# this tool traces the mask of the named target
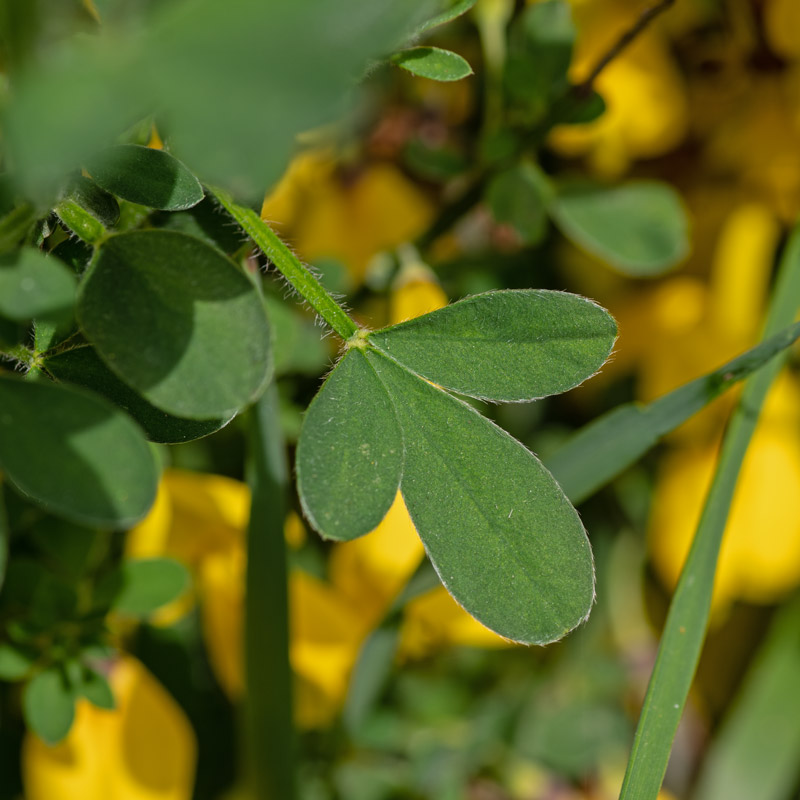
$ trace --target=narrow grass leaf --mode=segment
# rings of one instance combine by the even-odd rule
[[[656,800],[664,776],[672,744],[696,669],[707,627],[718,554],[740,468],[758,419],[758,415],[771,384],[784,362],[784,358],[775,358],[748,380],[726,431],[717,467],[693,542],[672,600],[638,725],[619,800]],[[795,229],[783,257],[767,319],[764,335],[769,337],[791,324],[797,312],[800,295],[800,229]]]
[[[257,397],[271,373],[270,330],[263,303],[252,282],[225,255],[198,239],[176,232],[152,230],[113,235],[100,247],[79,290],[78,318],[85,333],[109,368],[158,409],[179,417],[211,420],[230,417]]]
[[[29,728],[47,744],[54,745],[63,739],[68,733],[74,718],[74,694],[63,673],[55,667],[50,667],[36,674],[25,688],[22,698],[22,706],[25,720]]]
[[[145,515],[155,498],[159,470],[152,452],[138,427],[123,413],[102,398],[83,389],[44,381],[25,381],[15,376],[1,375],[0,380],[0,467],[10,481],[24,494],[54,513],[77,522],[104,527],[129,527]]]
[[[370,334],[369,340],[377,348],[414,372],[446,388],[468,396],[499,401],[527,401],[568,390],[594,374],[608,357],[616,337],[616,324],[606,311],[591,301],[576,295],[548,290],[507,290],[476,295],[420,317]]]
[[[302,504],[309,521],[326,538],[345,540],[360,536],[376,528],[395,499],[403,467],[403,438],[392,400],[361,349],[351,348],[328,378],[306,413],[300,435],[297,453],[297,481]]]
[[[779,611],[728,713],[705,756],[693,796],[699,800],[789,800],[794,797],[800,775],[800,686],[797,679],[800,674],[800,598],[796,598]]]
[[[634,463],[664,436],[694,415],[733,385],[747,377],[797,340],[800,335],[800,323],[784,330],[710,373],[686,384],[647,405],[632,403],[619,406],[581,429],[551,456],[545,460],[547,466],[573,503],[580,503]]]
[[[415,75],[441,82],[457,81],[473,74],[473,70],[467,61],[459,55],[444,49],[433,47],[414,47],[394,54],[391,58],[391,62]]]
[[[624,273],[633,276],[652,276],[661,274],[682,261],[689,253],[688,222],[684,208],[676,191],[665,184],[653,181],[633,181],[614,187],[608,187],[583,181],[569,181],[559,185],[550,207],[551,216],[567,238],[583,249]]]
[[[124,144],[109,148],[87,162],[87,168],[96,184],[107,191],[125,200],[152,208],[171,211],[188,209],[202,201],[204,193],[199,181],[182,162],[165,151],[132,144]]]
[[[0,316],[23,323],[37,316],[61,314],[70,310],[74,303],[77,283],[75,276],[59,259],[47,256],[34,247],[25,247],[17,251],[0,256]]]
[[[549,473],[530,451],[467,405],[436,388],[377,352],[366,353],[393,399],[403,431],[406,452],[401,489],[414,525],[443,584],[464,608],[486,626],[510,640],[542,644],[559,639],[587,618],[594,596],[594,575],[590,546],[579,517]]]

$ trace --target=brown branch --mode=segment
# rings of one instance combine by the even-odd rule
[[[629,45],[633,42],[654,19],[674,4],[675,0],[660,0],[656,4],[644,10],[631,28],[624,32],[615,43],[598,61],[586,79],[574,89],[579,93],[587,96],[592,89],[594,83],[603,70]]]

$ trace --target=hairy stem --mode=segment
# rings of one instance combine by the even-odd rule
[[[237,205],[226,192],[216,189],[211,190],[218,201],[235,220],[292,286],[334,331],[346,342],[358,332],[358,326],[354,321],[324,288],[313,274],[301,262],[271,229],[254,211]]]

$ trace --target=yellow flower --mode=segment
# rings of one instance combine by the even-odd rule
[[[570,156],[587,155],[592,169],[607,177],[616,177],[625,172],[634,160],[662,155],[676,147],[687,134],[689,116],[686,95],[681,76],[669,50],[668,43],[655,25],[644,32],[603,70],[594,86],[605,100],[607,108],[601,117],[591,123],[555,127],[550,142],[556,150]],[[579,32],[569,78],[577,84],[585,79],[598,60],[636,19],[643,9],[642,4],[615,0],[573,1],[573,12]]]
[[[313,151],[297,157],[273,191],[265,200],[261,212],[262,218],[276,224],[282,235],[287,236],[302,258],[310,261],[331,258],[343,263],[357,282],[361,282],[372,258],[382,251],[391,249],[414,238],[425,229],[432,216],[433,208],[428,198],[395,167],[388,163],[375,163],[360,167],[350,175],[341,175],[331,157]]]
[[[196,744],[194,734],[182,710],[139,661],[124,655],[112,668],[110,678],[116,701],[115,710],[98,709],[83,698],[77,702],[75,720],[67,737],[56,746],[48,746],[32,733],[27,734],[23,744],[22,769],[26,800],[188,800],[192,795],[196,757]]]

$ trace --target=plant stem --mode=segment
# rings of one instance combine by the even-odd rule
[[[758,419],[758,415],[770,386],[785,361],[785,354],[775,358],[746,381],[740,400],[730,420],[722,445],[718,465],[693,542],[672,601],[644,702],[619,800],[656,800],[664,776],[672,744],[699,659],[708,623],[718,554],[740,468]],[[763,335],[769,337],[794,320],[800,296],[800,226],[794,231],[785,253]]]
[[[252,501],[248,532],[245,613],[245,664],[246,686],[245,718],[249,775],[257,800],[292,800],[296,796],[295,773],[295,747],[292,716],[292,683],[289,659],[288,589],[284,533],[285,497],[288,481],[286,457],[280,425],[277,388],[273,381],[251,411],[249,436]]]
[[[346,341],[357,333],[359,327],[312,274],[259,216],[254,211],[235,204],[228,194],[218,189],[211,189],[212,193],[221,204],[294,288],[338,335]]]

